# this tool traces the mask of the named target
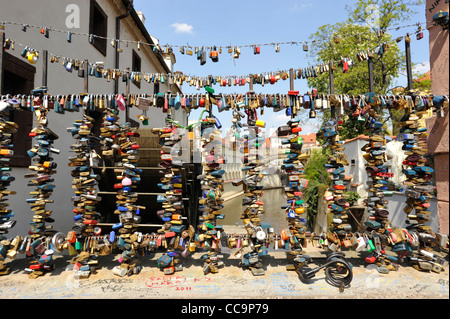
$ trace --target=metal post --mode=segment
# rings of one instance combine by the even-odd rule
[[[407,78],[408,86],[407,84],[408,90],[412,90],[413,88],[412,69],[411,57],[410,44],[410,38],[408,33],[405,38],[405,46],[406,64]]]
[[[42,85],[43,87],[47,87],[48,81],[48,52],[47,50],[43,50],[42,55],[42,62],[43,60],[42,70],[43,74],[42,75]]]
[[[4,81],[4,50],[5,34],[4,32],[0,32],[0,47],[1,45],[0,52],[0,95],[4,93],[4,87],[3,89]]]
[[[88,93],[88,81],[89,73],[88,75],[89,68],[89,64],[88,60],[85,60],[83,65],[84,71],[84,93]],[[116,82],[118,81],[117,79]]]
[[[368,60],[369,79],[369,92],[374,92],[374,88],[373,69],[373,62],[372,57],[369,57]]]
[[[294,72],[292,67],[291,69],[289,69],[290,88],[290,91],[294,91]],[[291,118],[292,120],[295,116],[294,114],[296,113],[294,112],[295,106],[295,98],[294,96],[290,96],[291,105]]]
[[[128,105],[130,101],[129,102],[130,88],[130,75],[129,68],[127,68],[126,71],[126,98],[125,115],[125,121],[128,122],[129,122],[129,107]]]
[[[330,94],[334,94],[335,90],[334,85],[334,80],[333,63],[331,62],[329,62],[329,78],[330,84],[329,82],[330,88]]]
[[[293,91],[294,89],[294,73],[292,67],[289,71],[290,85],[290,90]]]

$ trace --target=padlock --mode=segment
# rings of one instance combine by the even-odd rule
[[[210,57],[213,62],[218,62],[219,60],[218,53],[216,49],[216,47],[214,47],[214,48],[210,53]]]

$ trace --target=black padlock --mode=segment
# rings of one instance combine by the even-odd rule
[[[204,65],[206,62],[206,51],[204,50],[201,51],[200,60],[200,65]]]

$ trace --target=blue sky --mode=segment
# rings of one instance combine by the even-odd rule
[[[310,0],[280,0],[276,1],[258,0],[205,1],[191,0],[153,1],[135,0],[134,4],[136,11],[143,11],[146,21],[145,25],[150,34],[159,39],[161,45],[221,46],[298,41],[308,41],[309,36],[324,24],[332,24],[346,20],[347,14],[345,4],[352,5],[356,0],[339,1],[333,0],[314,1]],[[301,45],[280,45],[280,52],[276,53],[274,46],[261,46],[261,54],[254,56],[252,48],[241,48],[240,59],[232,59],[225,49],[219,57],[219,63],[213,63],[208,57],[206,65],[202,66],[195,56],[183,55],[174,47],[176,58],[175,70],[181,71],[185,74],[201,76],[214,75],[243,75],[306,67],[313,64],[313,60],[307,57]],[[429,57],[428,32],[425,28],[423,39],[419,41],[412,37],[412,62],[416,65],[414,70],[423,73],[429,70]],[[255,93],[286,93],[289,89],[289,80],[277,82],[273,85],[254,85]],[[282,125],[288,120],[283,112],[273,113],[269,109],[262,118],[268,123],[268,127]],[[248,91],[248,85],[223,88],[217,85],[213,87],[217,93],[244,93]],[[425,5],[416,8],[418,14],[411,16],[410,20],[401,25],[425,21]],[[305,79],[296,79],[293,87],[303,93],[309,90]],[[390,32],[394,37],[403,36],[408,32],[413,32],[417,29],[413,27]],[[185,84],[182,88],[184,93],[192,93],[205,92]],[[394,84],[406,86],[406,74],[396,79]],[[315,126],[304,125],[304,133],[314,131]],[[219,117],[226,122],[230,117],[222,112]],[[195,119],[199,116],[193,111],[191,119]],[[402,50],[405,46],[403,41],[398,44]]]

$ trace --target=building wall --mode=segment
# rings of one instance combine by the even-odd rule
[[[448,110],[443,117],[438,118],[436,115],[426,120],[427,125],[428,137],[427,144],[429,153],[434,155],[434,163],[437,192],[437,198],[438,202],[440,227],[439,229],[440,233],[449,234],[449,113]]]
[[[360,151],[362,147],[367,144],[367,141],[361,138],[359,138],[346,143],[344,152],[347,156],[350,164],[352,159],[355,159],[355,166],[349,165],[345,167],[345,175],[351,175],[353,178],[350,184],[362,184],[356,188],[347,187],[348,190],[356,191],[360,194],[361,199],[365,199],[370,194],[366,191],[367,187],[368,176],[365,170],[365,164],[366,162],[362,156],[364,152]],[[395,175],[390,179],[398,185],[406,178],[401,171],[402,167],[402,162],[405,158],[404,151],[401,150],[403,143],[394,140],[386,144],[386,153],[392,157],[386,164],[391,166],[391,171]],[[394,227],[405,227],[406,214],[402,211],[405,205],[406,199],[404,192],[394,192],[394,196],[384,198],[388,200],[387,210],[390,212],[389,218]],[[433,220],[429,224],[433,231],[439,230],[438,203],[438,198],[434,198],[429,201],[431,205],[430,209]]]
[[[427,119],[428,141],[428,149],[429,153],[434,155],[434,161],[436,172],[436,178],[437,194],[440,226],[439,231],[445,234],[449,234],[449,147],[449,116],[447,111],[443,117],[439,118],[435,116]],[[425,13],[429,35],[430,60],[431,82],[431,92],[436,95],[449,95],[449,29],[445,30],[440,26],[435,26],[431,18],[440,11],[449,12],[449,2],[442,0],[427,0]]]
[[[72,179],[68,165],[68,157],[75,155],[70,152],[70,147],[75,141],[67,130],[75,120],[81,119],[82,112],[67,112],[63,114],[49,112],[49,126],[60,138],[54,142],[54,147],[60,150],[60,154],[55,154],[53,157],[58,166],[54,178],[55,189],[52,196],[54,203],[48,205],[48,209],[53,210],[52,217],[56,220],[53,224],[54,229],[64,232],[69,231],[74,225],[71,198],[74,192],[71,183]],[[73,35],[71,44],[67,43],[67,33],[51,32],[48,40],[35,28],[29,28],[27,32],[23,32],[20,26],[6,25],[5,36],[16,42],[16,48],[7,52],[25,61],[20,55],[23,48],[17,44],[21,43],[37,50],[46,50],[50,53],[70,58],[87,59],[91,62],[103,61],[106,68],[115,68],[115,49],[107,42],[107,55],[103,56],[99,51],[88,42],[88,37]],[[9,1],[0,0],[0,21],[9,21],[41,26],[49,26],[56,29],[66,30],[67,5],[75,3],[80,7],[80,28],[71,30],[75,32],[89,33],[89,22],[90,0],[75,1],[61,0],[57,1],[45,0],[36,1],[22,0]],[[26,235],[30,227],[29,223],[33,215],[25,200],[32,188],[27,186],[28,179],[22,177],[31,171],[27,168],[13,168],[11,173],[16,179],[8,189],[17,191],[17,195],[10,195],[10,207],[15,213],[16,226],[9,230],[8,236]],[[48,63],[48,94],[78,94],[84,92],[84,79],[78,77],[77,72],[70,73],[59,63]],[[167,73],[162,64],[148,48],[144,47],[139,51],[131,43],[127,49],[123,44],[124,52],[120,54],[120,69],[131,68],[133,47],[141,58],[141,68],[142,72]],[[126,12],[121,0],[96,0],[108,16],[108,37],[115,38],[115,29],[116,17]],[[89,94],[114,94],[114,79],[109,82],[105,79],[89,76]],[[145,41],[132,18],[128,17],[121,22],[121,39]],[[151,108],[147,115],[149,116],[149,125],[141,128],[163,127],[165,115],[159,109]],[[154,93],[153,84],[141,81],[141,89],[130,83],[130,93]],[[42,86],[42,58],[35,64],[36,70],[34,87]],[[130,111],[130,119],[138,121],[137,116],[143,112],[133,107]],[[125,84],[119,79],[119,93],[125,93]],[[119,112],[119,123],[125,123],[125,112]],[[160,84],[160,92],[168,92],[167,84]],[[177,114],[176,119],[181,121],[187,117],[182,114]]]
[[[440,0],[426,0],[426,9],[425,13],[427,24],[427,28],[429,32],[430,63],[431,77],[431,91],[433,94],[444,95],[448,95],[450,91],[449,88],[449,29],[445,30],[440,26],[435,26],[432,20],[433,15],[434,15],[440,11],[449,12],[449,5],[448,1]]]

